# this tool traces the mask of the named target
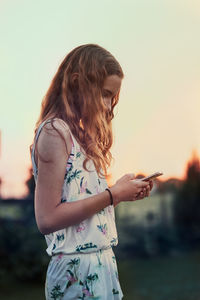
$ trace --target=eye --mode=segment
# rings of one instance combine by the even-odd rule
[[[102,92],[102,97],[105,98],[112,98],[113,97],[113,93],[110,91],[106,89],[103,89]]]
[[[110,96],[109,93],[105,91],[105,92],[102,93],[102,97],[105,98],[109,97]]]

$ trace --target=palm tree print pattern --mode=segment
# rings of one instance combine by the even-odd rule
[[[85,299],[87,297],[94,299],[100,299],[100,297],[96,296],[95,297],[94,290],[94,284],[98,279],[99,278],[97,273],[93,273],[95,274],[89,274],[84,282],[80,281],[79,284],[82,285],[82,296],[77,299]]]
[[[78,192],[78,194],[84,193],[91,194],[93,193],[88,189],[87,185],[87,181],[84,182],[86,183],[83,183],[84,177],[81,178],[80,183],[80,187],[77,181],[77,179],[80,179],[80,175],[82,172],[82,170],[75,169],[77,170],[73,171],[72,172],[73,166],[67,171],[69,172],[65,174],[65,179],[67,184],[70,184],[74,179],[75,181],[77,186]]]
[[[117,238],[113,238],[110,242],[112,246],[117,244],[118,240]]]
[[[66,183],[68,184],[72,183],[70,182],[75,179],[75,181],[77,185],[78,190],[78,194],[80,194],[80,189],[78,184],[76,180],[77,179],[81,178],[80,177],[80,173],[83,171],[81,170],[76,169],[76,170],[72,172],[73,171],[69,172],[69,170],[67,174],[68,176],[66,178]]]
[[[76,249],[77,252],[83,251],[93,248],[97,248],[97,245],[96,245],[91,242],[90,243],[86,243],[82,245],[77,246]]]
[[[103,208],[102,210],[97,213],[105,216],[105,210]]]
[[[97,227],[105,236],[107,233],[108,228],[107,224],[103,224],[105,225],[97,225]]]
[[[78,277],[77,273],[80,263],[80,258],[71,259],[69,263],[67,264],[69,267],[69,269],[67,269],[67,274],[66,276],[68,280],[68,282],[66,286],[66,288],[70,287],[72,284],[78,281]]]
[[[119,291],[114,289],[114,287],[112,290],[113,294],[116,294],[114,295],[119,294]]]
[[[61,234],[57,234],[57,238],[58,242],[64,240],[64,232],[63,234],[59,235]]]
[[[81,156],[81,152],[77,152],[76,157],[76,158],[80,158]]]
[[[96,298],[94,291],[94,286],[95,282],[99,279],[99,277],[97,273],[89,274],[84,281],[78,278],[78,271],[80,264],[80,258],[71,259],[69,263],[67,264],[69,267],[69,269],[67,269],[67,276],[66,274],[68,281],[66,287],[67,288],[69,288],[73,283],[78,282],[82,287],[82,296],[81,296],[77,299],[84,299],[87,297],[92,297],[92,299],[101,299],[97,296]]]
[[[55,300],[58,300],[56,299],[60,300],[61,298],[62,296],[63,298],[64,292],[61,292],[61,289],[60,284],[59,286],[58,284],[54,286],[51,292],[51,298]]]

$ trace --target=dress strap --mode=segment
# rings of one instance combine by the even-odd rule
[[[37,167],[35,161],[35,151],[36,143],[41,132],[42,128],[43,127],[45,123],[49,123],[50,121],[51,120],[46,120],[42,122],[39,126],[35,136],[33,145],[31,154],[31,158],[33,167],[33,172],[35,179],[37,176]]]
[[[44,125],[51,122],[51,120],[49,119],[44,121],[39,125],[39,126],[35,136],[33,145],[31,154],[31,158],[33,167],[33,174],[36,179],[37,175],[38,172],[35,160],[35,151],[36,143],[38,139],[42,129]],[[71,132],[71,130],[69,130],[71,138],[72,143],[72,147],[71,151],[70,156],[75,157],[76,149],[76,141]]]

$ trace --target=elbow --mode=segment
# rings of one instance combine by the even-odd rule
[[[53,231],[48,223],[43,221],[36,220],[37,225],[38,229],[39,230],[41,234],[46,235],[47,235],[53,232]]]
[[[50,230],[50,228],[46,226],[38,226],[38,230],[39,230],[41,234],[46,235],[50,234],[51,232],[52,234],[52,230]]]

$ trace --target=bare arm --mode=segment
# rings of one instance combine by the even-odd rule
[[[109,205],[110,205],[110,197],[107,191],[101,193],[82,200],[78,200],[74,202],[65,202],[61,203],[61,196],[63,183],[66,170],[66,164],[71,150],[71,146],[70,134],[68,130],[63,128],[57,120],[54,126],[64,135],[67,146],[67,150],[64,142],[58,133],[53,128],[49,134],[45,129],[42,131],[38,140],[38,150],[42,157],[49,162],[43,162],[38,156],[38,174],[35,195],[35,213],[37,225],[41,233],[46,234],[59,230],[78,223],[90,217]],[[127,175],[112,187],[111,188],[113,195],[115,206],[122,201],[129,201],[134,200],[134,195],[140,191],[142,187],[146,187],[149,186],[147,182],[133,181],[131,176]],[[47,127],[52,125],[46,124]]]
[[[55,121],[54,125],[61,133],[65,138],[67,146],[67,150],[64,142],[58,133],[52,128],[50,124],[46,124],[42,130],[38,140],[38,149],[40,156],[37,155],[38,159],[38,174],[35,195],[35,213],[37,225],[42,234],[47,234],[81,222],[83,220],[88,218],[101,210],[110,204],[110,197],[107,191],[105,191],[97,195],[89,197],[86,199],[70,203],[67,202],[61,203],[61,194],[66,170],[66,166],[70,151],[72,146],[69,131],[65,128],[62,127],[59,121]],[[44,158],[48,162],[44,162],[40,157]]]

